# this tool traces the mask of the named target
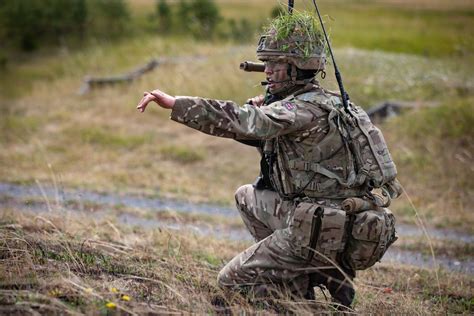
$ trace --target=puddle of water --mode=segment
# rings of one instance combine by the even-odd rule
[[[199,224],[181,223],[168,220],[143,218],[129,213],[123,213],[115,217],[120,224],[140,227],[146,229],[154,229],[161,228],[178,231],[192,232],[198,235],[207,236],[234,241],[252,241],[253,239],[249,232],[244,228],[229,228],[228,226],[216,224]],[[21,201],[13,199],[9,199],[1,202],[0,206],[14,209],[18,211],[29,212],[37,214],[48,213],[48,209],[45,202],[37,202]],[[107,212],[103,211],[97,211],[91,212],[85,211],[81,206],[62,208],[58,212],[64,212],[81,214],[81,213],[93,218],[99,220],[107,216]]]
[[[427,227],[426,229],[428,234],[430,238],[459,241],[466,243],[474,243],[474,235],[465,234],[458,232],[446,229],[438,229]],[[420,227],[412,225],[402,224],[396,224],[397,233],[401,236],[420,237],[426,237],[423,231]]]
[[[103,205],[120,206],[161,211],[166,210],[170,210],[189,213],[194,212],[218,215],[231,216],[237,216],[237,211],[232,208],[203,203],[197,204],[193,203],[161,198],[150,198],[146,197],[120,194],[100,193],[82,190],[67,190],[63,189],[57,190],[54,188],[45,186],[40,189],[38,186],[26,186],[3,183],[0,183],[0,194],[16,198],[42,198],[46,197],[49,201],[54,202],[58,201],[61,205],[68,201],[89,202]]]
[[[197,204],[169,199],[159,198],[153,198],[131,195],[104,193],[105,194],[82,190],[57,190],[51,187],[43,187],[42,190],[37,186],[27,186],[4,183],[0,183],[0,194],[20,199],[35,198],[44,199],[44,196],[52,202],[58,202],[64,205],[68,201],[75,201],[82,205],[87,202],[103,205],[120,206],[158,211],[170,210],[180,212],[189,213],[194,212],[215,215],[238,217],[238,212],[233,208],[209,204]],[[460,241],[467,243],[474,243],[474,235],[465,234],[445,229],[428,228],[427,229],[429,235],[433,238]],[[397,224],[397,231],[400,236],[422,237],[424,234],[421,228],[413,225]]]
[[[435,256],[436,264],[434,262],[432,257],[416,252],[404,250],[395,247],[391,247],[385,254],[381,261],[385,263],[388,262],[399,263],[416,266],[421,268],[434,269],[438,265],[446,270],[455,272],[459,272],[467,274],[474,275],[474,260],[461,261],[454,258],[450,258],[445,256]]]

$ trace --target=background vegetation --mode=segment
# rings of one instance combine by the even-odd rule
[[[151,107],[145,114],[136,113],[135,107],[143,91],[158,87],[174,95],[198,95],[241,102],[263,91],[259,85],[262,75],[238,71],[240,61],[255,59],[255,32],[276,7],[267,1],[234,0],[188,1],[32,1],[29,7],[36,13],[25,13],[27,1],[0,1],[0,181],[21,184],[52,183],[55,178],[60,187],[167,197],[232,205],[234,191],[240,184],[252,182],[258,171],[258,156],[254,150],[229,140],[208,137],[170,121],[168,112]],[[415,223],[414,205],[427,224],[473,233],[474,180],[472,162],[474,153],[473,58],[473,4],[461,0],[445,1],[340,1],[320,1],[347,91],[353,101],[366,107],[388,100],[409,102],[417,107],[381,125],[398,167],[401,181],[408,194],[395,202],[392,208],[400,222]],[[216,288],[214,279],[219,266],[246,245],[175,235],[171,237],[157,230],[147,234],[124,226],[115,230],[105,221],[48,217],[32,220],[2,206],[2,250],[2,283],[2,299],[18,300],[18,296],[36,293],[34,302],[86,311],[101,309],[110,300],[137,311],[147,308],[145,302],[150,297],[162,297],[162,301],[153,302],[155,309],[169,299],[174,303],[164,306],[167,311],[194,311],[195,306],[178,298],[199,297],[201,312],[210,311],[212,298],[223,294]],[[383,265],[361,274],[356,308],[361,311],[414,312],[421,313],[472,312],[472,277],[445,275],[439,289],[430,273],[405,267]],[[166,60],[156,70],[129,84],[111,86],[78,95],[84,76],[107,76],[127,72],[152,58]],[[78,254],[77,242],[87,239],[99,240],[114,247],[112,252],[89,245],[85,254]],[[174,292],[165,286],[131,281],[130,275],[171,283]],[[231,297],[224,297],[229,304],[251,311],[259,308]],[[110,292],[108,283],[134,298],[132,303],[121,300],[119,294]],[[323,86],[337,90],[330,65]],[[47,249],[44,254],[27,246],[33,239]],[[312,10],[311,1],[296,1],[296,8]],[[149,272],[149,266],[163,272],[163,279]],[[130,258],[120,258],[118,249],[133,254]],[[386,287],[397,290],[393,296],[383,292]],[[17,273],[19,267],[26,267],[19,278]],[[21,18],[31,21],[20,27]],[[192,277],[187,271],[201,271]],[[62,12],[66,2],[71,10]],[[182,246],[178,256],[176,242]]]

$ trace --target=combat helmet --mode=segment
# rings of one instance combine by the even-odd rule
[[[272,61],[285,62],[291,64],[300,69],[306,70],[323,71],[326,63],[326,43],[324,39],[324,35],[318,27],[319,23],[312,15],[306,12],[294,12],[291,14],[282,14],[271,21],[267,27],[264,35],[260,37],[257,48],[257,58],[262,61]]]

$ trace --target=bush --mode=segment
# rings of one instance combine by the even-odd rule
[[[90,13],[88,19],[87,26],[89,34],[92,36],[100,38],[115,38],[121,36],[129,30],[128,26],[130,19],[130,15],[128,7],[124,0],[88,0],[88,6],[90,9]]]
[[[156,16],[158,20],[158,29],[160,32],[165,31],[169,31],[172,26],[172,14],[170,6],[167,4],[166,0],[157,0],[156,7]]]
[[[220,20],[221,19],[218,7],[212,0],[195,0],[192,4],[192,30],[191,30],[196,37],[201,38],[211,36],[215,33],[216,27]]]
[[[177,18],[177,29],[182,31],[187,32],[190,30],[190,24],[192,7],[191,6],[188,2],[184,0],[180,0],[179,5],[178,3]]]
[[[62,44],[66,38],[76,38],[83,39],[86,33],[98,36],[106,36],[122,34],[126,27],[129,17],[128,9],[124,0],[20,0],[1,0],[0,5],[0,41],[4,47],[18,48],[25,51],[31,51],[47,44]]]
[[[243,18],[237,23],[235,19],[230,19],[228,20],[229,28],[229,37],[238,42],[247,42],[253,39],[255,32],[256,28],[255,27],[248,19],[244,18]]]
[[[0,1],[0,27],[3,31],[0,35],[4,44],[16,47],[26,51],[30,51],[36,49],[44,41],[60,42],[65,36],[72,34],[83,35],[87,14],[87,10],[85,0],[24,0],[20,1],[10,0]]]
[[[178,28],[182,31],[190,33],[193,36],[197,38],[206,38],[213,37],[216,32],[217,26],[221,19],[219,10],[216,4],[211,0],[194,0],[189,2],[181,0],[178,5],[177,19],[178,21]]]

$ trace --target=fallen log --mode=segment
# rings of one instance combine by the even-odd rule
[[[129,83],[140,77],[146,73],[151,71],[161,64],[171,62],[187,62],[191,61],[193,62],[205,59],[204,57],[198,56],[186,56],[182,57],[175,57],[155,59],[150,60],[149,62],[127,73],[119,75],[114,76],[102,77],[95,77],[85,76],[83,83],[78,92],[79,95],[84,95],[91,91],[94,88],[99,88],[104,86],[111,85],[119,83]]]
[[[125,82],[127,83],[131,82],[146,73],[156,68],[160,63],[157,59],[151,59],[148,63],[133,70],[127,73],[121,75],[106,77],[102,77],[98,78],[86,76],[82,85],[79,91],[79,95],[83,95],[89,92],[92,88],[105,86],[117,83],[121,83]]]
[[[395,116],[400,115],[400,113],[408,109],[413,109],[423,107],[432,106],[436,106],[436,104],[432,103],[409,102],[405,101],[385,101],[374,106],[370,108],[366,111],[369,116],[371,121],[379,123],[391,117]]]

